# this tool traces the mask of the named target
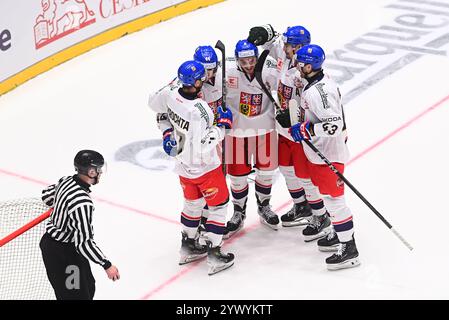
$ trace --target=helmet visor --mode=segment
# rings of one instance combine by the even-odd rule
[[[94,168],[96,171],[98,175],[107,173],[107,164],[105,161],[103,165],[91,165],[90,167]]]

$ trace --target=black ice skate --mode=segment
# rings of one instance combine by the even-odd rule
[[[276,230],[278,229],[279,219],[277,215],[272,211],[271,206],[270,204],[269,206],[269,199],[265,199],[261,204],[257,199],[258,205],[258,213],[260,217],[260,221],[264,224],[273,229]]]
[[[299,203],[295,203],[293,207],[285,214],[281,216],[282,226],[285,227],[301,226],[310,224],[312,217],[312,213],[311,208],[307,201]]]
[[[304,236],[304,241],[307,242],[314,241],[314,240],[322,238],[331,232],[333,228],[329,217],[327,213],[320,216],[313,215],[311,222],[302,232]]]
[[[354,238],[347,242],[342,242],[339,247],[338,252],[334,254],[326,259],[327,269],[330,270],[336,270],[355,267],[361,264],[358,258],[359,255],[356,246]]]
[[[213,247],[211,242],[207,242],[208,248],[207,256],[208,272],[209,275],[212,275],[229,268],[234,264],[234,254],[230,253],[223,254],[221,251],[221,246]]]
[[[333,229],[326,237],[319,239],[317,243],[319,251],[326,252],[337,252],[340,244],[339,240],[335,231]]]
[[[246,203],[242,209],[238,204],[234,204],[234,213],[230,220],[227,223],[224,235],[223,234],[223,239],[227,239],[231,237],[237,233],[243,228],[246,217],[245,210],[246,212]]]
[[[179,264],[181,265],[189,263],[205,257],[206,257],[207,253],[207,247],[203,246],[198,243],[198,238],[196,239],[188,238],[186,233],[182,232],[182,243],[180,251],[180,257]]]

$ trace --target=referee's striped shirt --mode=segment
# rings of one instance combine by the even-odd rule
[[[111,264],[96,244],[93,238],[92,216],[94,209],[93,203],[90,197],[90,185],[81,180],[77,175],[61,178],[57,184],[50,185],[42,191],[42,199],[45,204],[54,208],[46,227],[46,232],[55,240],[65,243],[69,243],[73,242],[77,251],[89,260],[101,265],[105,269],[109,268]]]

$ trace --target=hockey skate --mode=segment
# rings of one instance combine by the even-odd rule
[[[333,271],[331,270],[336,270],[355,267],[361,264],[358,258],[359,255],[356,246],[354,238],[347,242],[342,242],[339,247],[338,252],[334,254],[326,259],[327,269]]]
[[[340,244],[339,240],[335,231],[333,229],[326,237],[322,238],[317,241],[319,251],[326,252],[337,252]]]
[[[293,207],[285,214],[281,216],[282,226],[287,227],[302,226],[310,224],[312,217],[312,213],[311,208],[307,201],[299,203],[295,203]]]
[[[209,268],[208,273],[209,275],[213,275],[219,272],[229,268],[234,264],[234,254],[230,253],[223,254],[221,251],[221,246],[212,247],[212,243],[207,241],[207,263]]]
[[[311,223],[305,228],[302,232],[304,236],[304,242],[310,242],[324,237],[328,234],[333,230],[329,216],[328,216],[327,212],[320,216],[313,216]]]
[[[203,246],[198,243],[198,238],[194,239],[188,238],[186,233],[182,232],[182,243],[180,251],[180,256],[179,265],[183,265],[197,260],[206,257],[207,253],[207,247]]]
[[[234,203],[234,213],[230,220],[227,223],[225,233],[223,236],[223,239],[228,239],[237,233],[242,229],[244,225],[244,220],[246,219],[245,208],[246,210],[246,205],[242,208]]]
[[[260,217],[261,222],[274,230],[278,230],[279,219],[277,215],[272,211],[271,206],[270,204],[269,206],[269,199],[265,199],[261,204],[258,200],[258,213]]]

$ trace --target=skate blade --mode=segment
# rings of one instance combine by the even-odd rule
[[[327,264],[327,268],[329,271],[333,271],[350,268],[356,267],[360,265],[360,261],[359,261],[358,257],[354,258],[353,258],[339,264]]]
[[[306,226],[310,224],[310,219],[304,218],[301,219],[296,221],[286,222],[283,221],[282,224],[283,227],[291,227],[302,226]]]
[[[332,233],[332,225],[329,226],[324,229],[319,233],[315,235],[309,236],[305,236],[304,234],[304,241],[307,242],[311,242],[315,240],[317,240],[323,238],[329,234],[331,231]]]
[[[322,252],[337,252],[339,248],[339,244],[331,246],[318,246],[319,251]]]
[[[219,266],[209,266],[208,275],[210,276],[222,271],[223,271],[229,268],[234,265],[234,261],[233,261],[228,264],[226,264]]]
[[[259,219],[262,224],[268,227],[273,230],[277,231],[279,226],[279,224],[274,225],[270,224],[267,222],[261,217]]]
[[[207,251],[206,253],[199,255],[193,255],[181,256],[180,260],[179,261],[179,265],[182,265],[190,263],[195,261],[198,260],[205,258],[207,255]]]

